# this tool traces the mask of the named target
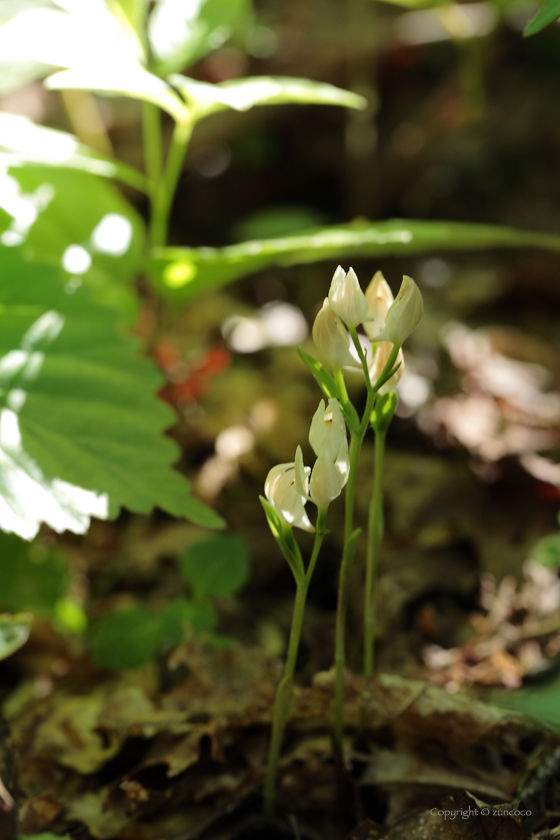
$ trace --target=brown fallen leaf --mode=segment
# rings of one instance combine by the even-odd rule
[[[56,829],[63,832],[76,821],[85,825],[93,837],[104,840],[172,840],[176,837],[195,838],[259,794],[264,777],[275,686],[279,675],[279,666],[260,650],[244,647],[220,651],[190,640],[175,653],[176,662],[186,667],[190,675],[160,697],[146,685],[144,676],[103,677],[94,688],[67,681],[39,703],[35,700],[11,704],[10,714],[12,762],[17,765],[22,814],[41,810],[38,803],[65,802],[65,810],[56,817]],[[533,729],[521,715],[489,706],[467,695],[453,695],[433,685],[384,674],[366,682],[359,676],[347,675],[345,719],[349,757],[366,691],[367,711],[363,740],[367,760],[360,760],[364,785],[384,786],[394,798],[389,811],[396,819],[405,812],[405,798],[400,805],[392,791],[413,789],[415,775],[424,776],[438,796],[468,788],[487,798],[504,799],[513,791],[527,763],[521,750],[517,766],[509,766],[500,759],[505,751],[510,757],[520,739]],[[337,797],[330,739],[334,704],[332,674],[320,674],[315,685],[297,690],[278,779],[278,801],[296,814],[310,808],[329,819]],[[477,753],[481,744],[493,751],[494,777]],[[390,735],[391,747],[377,743],[381,734]]]
[[[46,830],[63,810],[63,804],[50,794],[35,797],[25,802],[20,811],[19,818],[22,832],[26,834],[39,834],[46,831]]]

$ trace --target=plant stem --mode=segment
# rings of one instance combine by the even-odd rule
[[[286,661],[283,676],[277,688],[273,714],[272,731],[264,790],[264,813],[270,819],[274,814],[274,805],[277,769],[281,751],[285,728],[291,709],[293,698],[293,679],[299,650],[307,593],[326,531],[327,508],[318,511],[315,539],[311,558],[305,575],[297,580],[297,587]]]
[[[344,722],[343,708],[344,694],[345,646],[345,626],[349,595],[348,591],[349,573],[355,552],[356,544],[353,525],[354,511],[355,487],[358,460],[363,439],[368,426],[377,391],[369,385],[365,411],[357,431],[351,431],[349,475],[346,489],[344,543],[343,553],[339,576],[338,596],[335,631],[335,748],[341,758]],[[369,384],[369,375],[366,380]]]
[[[146,175],[151,183],[151,191],[150,195],[152,202],[154,199],[154,193],[161,178],[163,159],[162,141],[161,122],[159,110],[156,105],[145,101],[142,104],[144,155]]]
[[[376,607],[376,571],[378,555],[383,533],[383,473],[386,432],[378,432],[375,437],[375,461],[373,483],[373,491],[369,506],[366,567],[364,626],[364,656],[363,673],[366,678],[373,674],[374,662],[375,627]]]
[[[343,554],[339,574],[338,596],[335,631],[335,743],[338,749],[342,752],[345,654],[345,626],[348,601],[348,578],[355,548],[352,540],[355,485],[357,465],[363,434],[351,434],[349,458],[350,462],[348,483],[346,487],[344,543]]]
[[[152,247],[161,246],[165,244],[167,237],[169,217],[172,203],[184,159],[193,128],[192,120],[181,120],[176,123],[163,174],[154,190],[152,205],[152,215],[150,229],[150,243]]]

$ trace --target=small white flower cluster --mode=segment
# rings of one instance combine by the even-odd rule
[[[389,358],[393,345],[400,347],[422,319],[424,307],[421,293],[412,278],[404,276],[396,301],[382,273],[378,270],[364,294],[352,267],[347,273],[339,266],[334,274],[328,296],[315,320],[313,328],[313,339],[320,352],[333,367],[356,366],[356,360],[350,352],[351,340],[347,330],[355,330],[358,325],[362,324],[370,340],[378,344],[369,370],[371,381],[376,382]],[[400,366],[394,375],[380,390],[382,394],[394,390],[403,372],[403,358],[400,350],[396,361]]]
[[[315,530],[308,517],[305,508],[306,501],[311,501],[320,509],[326,509],[331,501],[339,496],[348,478],[349,468],[349,454],[345,423],[337,399],[330,399],[327,406],[321,401],[311,423],[309,441],[317,457],[313,469],[304,466],[301,448],[297,447],[295,461],[273,467],[268,474],[265,484],[265,494],[284,523],[291,527],[298,527],[311,533]]]
[[[396,300],[380,270],[376,273],[364,295],[353,268],[346,272],[339,266],[334,274],[328,295],[314,322],[313,339],[318,349],[334,369],[357,365],[356,360],[350,351],[352,340],[350,333],[356,338],[356,329],[361,323],[371,341],[377,343],[369,373],[371,384],[377,383],[388,362],[394,347],[399,347],[395,363],[399,367],[390,379],[379,388],[379,395],[394,391],[403,371],[402,344],[418,324],[423,314],[423,303],[421,293],[413,280],[405,276]],[[269,472],[265,484],[265,494],[284,524],[311,532],[315,530],[308,517],[305,508],[307,501],[313,502],[319,510],[326,510],[331,501],[339,496],[348,479],[349,471],[349,454],[345,422],[337,399],[330,398],[327,406],[321,401],[311,423],[309,441],[317,457],[313,470],[304,465],[301,447],[297,448],[294,462],[277,465]]]

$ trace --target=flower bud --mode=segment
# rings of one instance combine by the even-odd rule
[[[368,315],[368,303],[359,283],[357,276],[351,267],[347,274],[339,265],[332,280],[328,296],[329,303],[334,312],[346,325],[350,329],[354,328],[361,324]]]
[[[389,341],[380,341],[377,345],[373,360],[369,368],[370,378],[373,385],[375,385],[386,365],[389,359],[393,346]],[[402,349],[399,349],[395,363],[395,365],[400,364],[400,366],[395,373],[379,390],[378,394],[383,395],[395,390],[398,383],[403,375],[404,367],[404,359]]]
[[[274,507],[284,523],[291,527],[297,527],[313,533],[314,529],[306,514],[304,506],[307,501],[308,477],[310,472],[309,468],[304,467],[301,450],[299,446],[296,451],[296,458],[295,462],[277,465],[270,470],[265,481],[265,495]]]
[[[313,339],[318,349],[328,362],[334,367],[341,367],[345,365],[356,366],[356,361],[350,353],[350,337],[330,305],[328,298],[325,298],[322,308],[315,319],[312,331]]]
[[[389,309],[385,321],[385,326],[379,333],[370,337],[376,341],[388,341],[400,347],[406,339],[418,325],[423,315],[424,307],[421,293],[415,282],[409,276],[404,276],[402,284],[396,299]]]
[[[326,508],[333,500],[339,496],[346,481],[337,466],[335,462],[326,455],[320,455],[317,459],[312,471],[309,488],[310,498],[318,508]]]
[[[377,271],[367,288],[365,294],[369,309],[368,310],[369,320],[364,323],[364,328],[368,336],[373,340],[375,336],[379,334],[385,325],[385,320],[390,307],[394,300],[392,292],[381,271]]]
[[[318,457],[313,469],[309,485],[309,497],[320,508],[326,508],[332,500],[339,496],[348,479],[349,469],[349,454],[346,429],[338,401],[334,399],[330,399],[327,406],[321,401],[311,423],[309,438],[311,445]]]
[[[334,398],[329,400],[326,409],[323,399],[319,404],[311,423],[309,435],[309,441],[316,455],[326,454],[334,462],[337,458],[342,445],[347,442],[346,429],[338,401]]]

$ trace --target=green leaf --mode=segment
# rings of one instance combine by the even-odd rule
[[[547,0],[530,22],[526,26],[523,33],[524,37],[528,37],[537,33],[560,17],[560,0]]]
[[[30,540],[35,534],[42,520],[58,531],[86,532],[91,515],[103,518],[116,516],[122,506],[145,514],[155,506],[209,527],[222,527],[222,519],[189,496],[189,484],[170,466],[179,454],[176,445],[161,433],[174,422],[174,413],[154,396],[162,381],[150,362],[139,355],[138,341],[120,334],[117,313],[93,303],[88,288],[69,289],[63,284],[60,269],[25,260],[19,248],[0,248],[0,265],[3,281],[0,285],[0,527]]]
[[[135,33],[140,37],[143,35],[148,8],[149,0],[107,0],[107,6],[123,27],[126,29],[126,24],[130,25]]]
[[[184,0],[158,0],[148,22],[148,32],[151,49],[157,61],[156,71],[159,75],[164,76],[190,65],[224,43],[250,9],[249,0],[199,0],[199,2],[184,2]]]
[[[249,571],[249,559],[244,541],[236,536],[217,536],[197,543],[189,548],[182,557],[180,564],[183,577],[192,589],[197,599],[202,599],[231,595],[238,591],[246,582]]]
[[[0,244],[12,246],[24,242],[36,259],[67,268],[66,277],[74,288],[83,282],[96,289],[96,298],[129,312],[136,307],[136,297],[125,285],[135,274],[143,247],[144,232],[142,220],[113,185],[89,173],[34,165],[28,165],[10,170],[10,175],[0,176],[0,208],[4,208],[11,218],[1,224]]]
[[[83,145],[72,134],[37,125],[27,118],[16,114],[0,113],[0,164],[4,164],[8,167],[19,167],[29,163],[55,167],[83,170],[99,176],[119,180],[144,192],[148,191],[148,183],[143,174],[115,159],[103,155]]]
[[[319,361],[307,353],[299,346],[297,349],[298,354],[310,371],[320,387],[322,392],[327,399],[335,398],[339,398],[338,390],[334,380]]]
[[[305,233],[273,239],[251,241],[221,248],[166,248],[154,249],[146,267],[159,290],[172,300],[185,301],[272,265],[290,265],[363,256],[410,255],[436,251],[529,247],[540,247],[560,252],[560,236],[556,235],[487,225],[407,220],[392,220],[378,223],[352,223],[340,226],[319,228]]]
[[[492,702],[500,706],[523,714],[536,721],[541,725],[560,731],[560,678],[556,675],[553,679],[534,686],[524,686],[513,691],[493,690],[491,697]]]
[[[532,550],[530,558],[544,566],[560,568],[560,533],[555,533],[547,536],[540,540]]]
[[[163,639],[163,623],[161,618],[143,606],[136,606],[129,609],[117,611],[104,619],[97,626],[92,643],[92,657],[97,667],[115,669],[134,669],[146,663],[156,655]]]
[[[383,395],[378,395],[376,399],[375,405],[370,418],[370,422],[376,434],[385,434],[387,431],[393,418],[398,402],[398,394],[394,391]]]
[[[305,577],[305,572],[302,561],[297,548],[292,530],[283,523],[278,513],[272,504],[264,496],[259,496],[271,533],[290,568],[296,582],[300,582]]]
[[[233,80],[214,85],[196,81],[181,75],[176,74],[169,77],[170,82],[179,89],[194,110],[194,117],[197,121],[213,113],[229,108],[239,111],[246,111],[256,106],[286,104],[328,104],[360,109],[367,107],[367,100],[356,94],[331,85],[300,78],[266,76]]]
[[[100,64],[100,55],[107,66],[132,65],[145,59],[143,48],[136,34],[128,27],[123,27],[103,2],[95,0],[58,0],[58,5],[63,6],[65,10],[48,8],[24,9],[0,28],[0,53],[4,65],[17,64],[27,60],[53,67],[87,67],[94,68]],[[49,71],[45,66],[42,75]]]
[[[65,596],[70,582],[68,562],[62,554],[39,543],[30,545],[14,535],[0,533],[0,608],[14,612],[21,611],[29,611],[50,615],[54,614],[57,602]]]
[[[166,605],[162,611],[161,616],[163,623],[165,640],[174,648],[183,640],[185,623],[189,624],[195,634],[210,632],[216,626],[217,620],[215,610],[209,602],[198,602],[190,601],[183,597],[178,597]]]
[[[28,639],[32,620],[31,614],[20,613],[12,616],[4,614],[0,615],[0,660],[4,659],[9,656],[24,645]]]
[[[92,66],[83,66],[61,71],[45,79],[45,87],[52,90],[71,89],[79,89],[130,97],[150,102],[167,111],[177,122],[188,118],[188,111],[174,91],[160,78],[144,69],[139,63],[116,61],[112,63],[104,61]]]

